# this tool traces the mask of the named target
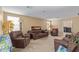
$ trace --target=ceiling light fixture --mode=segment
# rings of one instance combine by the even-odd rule
[[[79,13],[76,14],[79,15]]]
[[[42,12],[45,13],[47,11],[43,10]]]
[[[31,6],[26,6],[26,8],[30,8],[29,9],[33,7]]]

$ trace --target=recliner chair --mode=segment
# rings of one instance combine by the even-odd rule
[[[13,46],[17,48],[24,48],[29,44],[30,40],[30,35],[29,34],[25,35],[23,35],[21,31],[12,31],[10,34],[11,39],[12,43]]]

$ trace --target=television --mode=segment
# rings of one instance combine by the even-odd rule
[[[71,32],[71,27],[64,27],[64,32],[72,33]]]

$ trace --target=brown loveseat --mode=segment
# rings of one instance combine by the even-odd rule
[[[11,39],[12,41],[12,45],[17,48],[24,48],[29,44],[30,40],[30,36],[28,35],[26,35],[24,36],[21,31],[12,31],[10,34]]]
[[[54,47],[56,52],[58,48],[61,44],[62,45],[67,48],[70,52],[75,51],[75,50],[77,46],[75,43],[73,43],[70,35],[66,35],[66,37],[62,38],[64,40],[60,40],[56,39],[54,41]]]

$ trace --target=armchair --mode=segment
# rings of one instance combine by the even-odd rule
[[[21,31],[12,31],[10,34],[11,39],[12,43],[13,46],[17,48],[24,48],[29,44],[30,40],[30,36],[28,35],[23,35]]]

